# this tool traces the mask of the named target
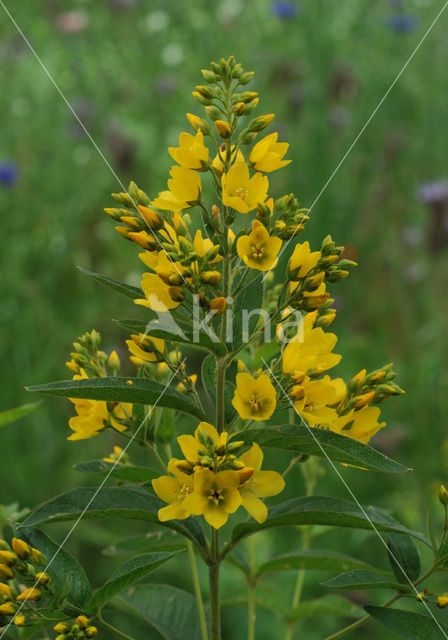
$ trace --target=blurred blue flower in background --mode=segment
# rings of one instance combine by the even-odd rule
[[[0,163],[0,185],[7,187],[11,187],[15,185],[18,180],[19,172],[18,167],[15,163],[11,161],[7,162]]]
[[[408,33],[416,30],[419,26],[419,20],[417,16],[410,14],[401,13],[397,13],[387,17],[385,20],[385,24],[394,31],[402,33]]]
[[[295,17],[299,13],[300,7],[296,4],[289,2],[285,0],[279,0],[272,3],[271,6],[271,13],[275,16],[282,19]]]

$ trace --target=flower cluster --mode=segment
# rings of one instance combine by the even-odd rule
[[[284,489],[284,481],[281,475],[274,471],[261,471],[263,456],[261,448],[256,444],[240,456],[239,454],[244,442],[228,440],[227,432],[218,433],[214,426],[203,421],[197,428],[194,435],[182,435],[178,437],[178,443],[185,458],[181,460],[173,458],[168,463],[169,476],[162,476],[152,481],[153,487],[158,496],[169,505],[159,510],[159,519],[163,521],[174,519],[185,519],[192,515],[203,516],[210,525],[217,529],[225,524],[229,515],[236,512],[241,505],[259,522],[263,522],[267,516],[267,509],[261,498],[277,495]]]
[[[70,624],[63,622],[59,622],[54,626],[54,630],[57,634],[55,640],[86,640],[97,636],[98,631],[96,627],[89,623],[89,619],[85,615],[81,615],[76,618],[74,623]]]
[[[11,544],[0,538],[0,627],[12,621],[16,626],[21,627],[37,619],[34,606],[37,601],[50,599],[54,592],[52,580],[50,576],[42,570],[46,565],[46,559],[40,551],[30,546],[23,540],[12,537]]]
[[[74,433],[67,439],[72,440],[77,440],[89,438],[97,435],[103,430],[109,427],[119,432],[124,432],[132,425],[133,406],[129,403],[120,403],[76,398],[72,399],[77,415],[69,419],[69,425]],[[70,354],[71,360],[66,363],[67,367],[74,373],[73,379],[78,380],[117,374],[120,368],[120,362],[117,354],[114,350],[109,357],[99,349],[100,339],[100,334],[94,330],[78,338],[78,341],[73,343],[75,351]]]

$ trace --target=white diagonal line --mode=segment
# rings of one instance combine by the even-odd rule
[[[149,418],[153,410],[165,393],[174,378],[185,362],[186,358],[184,359],[168,381],[157,399],[125,447],[93,495],[90,499],[73,525],[44,569],[42,573],[46,573],[63,547],[71,536],[73,532],[84,516],[88,509],[95,499],[129,447],[132,443],[144,424]],[[23,601],[13,616],[17,616],[30,597],[28,595]],[[0,639],[1,640],[12,623],[14,618],[12,618],[1,634]],[[37,588],[41,579],[37,580],[32,588]]]
[[[429,34],[437,22],[448,5],[448,0],[444,4],[411,54],[383,96],[351,144],[334,170],[329,177],[307,212],[311,212],[329,185],[352,150],[390,93]],[[284,245],[278,255],[279,258],[292,239],[296,234],[298,228],[307,214],[304,214],[298,226],[292,235]],[[263,275],[263,282],[272,269],[272,267]]]
[[[0,5],[3,9],[30,50],[69,109],[98,153],[120,186],[122,190],[130,199],[136,211],[145,223],[160,246],[163,251],[164,249],[161,242],[157,237],[153,230],[140,212],[137,204],[130,195],[112,166],[75,111],[57,83],[32,45],[7,8],[2,0],[0,0]],[[167,256],[175,268],[186,284],[186,280],[171,257],[167,253]]]
[[[364,508],[359,501],[342,475],[339,470],[331,459],[322,445],[313,432],[313,430],[298,412],[291,399],[263,357],[262,360],[264,364],[294,410],[315,441],[341,481],[360,510],[371,526],[374,531],[388,551],[389,554],[400,569],[414,591],[418,595],[418,591],[409,577],[395,556],[389,548],[386,542]],[[441,625],[435,617],[425,601],[421,600],[429,613],[441,631],[444,637],[448,640],[448,636],[445,632]]]

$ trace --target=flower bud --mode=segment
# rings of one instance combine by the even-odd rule
[[[221,279],[221,274],[219,271],[213,270],[209,270],[211,271],[206,271],[201,274],[200,277],[201,281],[205,283],[206,284],[214,285],[219,284],[219,283]]]
[[[49,575],[43,572],[37,572],[34,577],[37,582],[41,585],[44,585],[48,583],[50,579]]]
[[[189,122],[193,129],[201,132],[205,135],[209,134],[209,127],[206,121],[194,114],[188,113],[186,115]]]
[[[14,573],[11,568],[7,565],[2,563],[0,563],[0,578],[8,580],[14,578]]]
[[[88,619],[85,615],[81,615],[76,618],[76,623],[81,629],[85,629],[88,625],[89,620]]]
[[[213,71],[205,69],[202,69],[201,72],[203,77],[205,81],[211,84],[215,83],[219,81],[219,78]]]
[[[221,112],[216,106],[212,105],[209,105],[205,107],[206,115],[213,121],[219,120],[221,116]]]
[[[258,133],[267,127],[274,118],[276,114],[267,114],[263,116],[260,116],[254,120],[250,123],[248,128],[250,132],[254,133],[254,132]]]
[[[42,590],[36,587],[30,587],[26,589],[17,597],[18,602],[19,601],[34,601],[38,600],[41,596],[42,594]]]
[[[6,615],[6,616],[15,614],[15,611],[16,613],[18,607],[17,606],[14,602],[4,602],[6,603],[0,605],[0,615]]]
[[[141,215],[150,228],[155,229],[161,228],[163,225],[163,221],[160,215],[153,209],[149,208],[145,206],[139,205],[138,209]]]
[[[13,622],[15,626],[21,627],[25,625],[26,619],[25,615],[21,614],[14,616]]]
[[[47,561],[46,557],[41,553],[38,549],[32,548],[31,553],[31,555],[33,562],[39,565],[46,565]]]
[[[439,608],[444,608],[448,606],[448,595],[445,594],[438,597],[437,598],[436,603]]]
[[[109,369],[113,372],[118,372],[120,368],[121,364],[117,352],[113,350],[110,355],[108,359],[108,365]]]
[[[440,487],[439,492],[439,500],[442,505],[446,506],[448,503],[448,492],[443,483]]]
[[[94,637],[96,636],[98,632],[96,627],[92,626],[90,626],[86,628],[85,632],[88,638]]]
[[[226,307],[226,298],[224,297],[213,298],[209,303],[209,310],[211,311],[215,311],[215,315],[219,316],[223,313]]]
[[[215,122],[215,126],[219,135],[224,139],[228,138],[230,137],[232,133],[232,129],[230,125],[227,121],[221,120],[216,120]]]
[[[15,552],[4,550],[0,550],[0,563],[10,566],[14,565],[17,559],[17,556]]]
[[[359,408],[363,407],[367,405],[374,399],[375,395],[375,391],[371,391],[360,395],[353,398],[351,405],[351,406],[355,408]]]
[[[62,623],[57,623],[52,629],[58,633],[62,633],[62,634],[68,631],[69,631],[69,627],[67,624],[60,622]]]
[[[13,599],[14,597],[14,591],[11,586],[8,585],[4,583],[0,582],[0,596],[1,596],[5,599]]]

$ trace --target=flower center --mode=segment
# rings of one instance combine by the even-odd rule
[[[179,499],[183,499],[187,496],[192,492],[192,490],[188,485],[184,484],[180,489],[179,494]]]
[[[244,201],[246,200],[249,194],[248,195],[248,190],[242,187],[241,187],[236,190],[235,194]]]
[[[251,245],[251,251],[252,255],[256,260],[260,260],[263,258],[264,252],[264,246],[258,243],[254,245]]]
[[[219,505],[220,502],[224,500],[224,496],[222,494],[222,489],[219,489],[215,490],[211,490],[209,491],[208,500],[214,504],[215,505]]]
[[[250,400],[250,404],[253,410],[255,411],[259,411],[262,409],[263,405],[263,400],[258,393],[254,393],[251,397]]]

